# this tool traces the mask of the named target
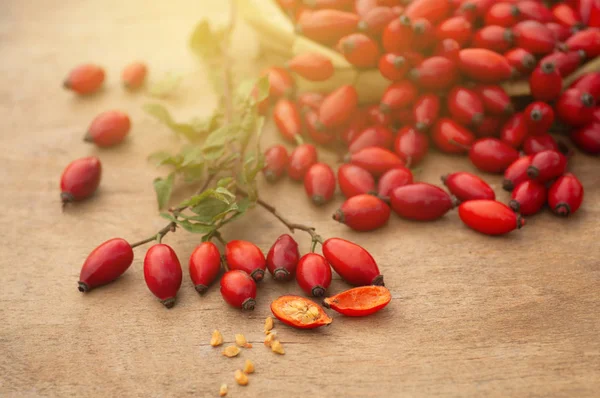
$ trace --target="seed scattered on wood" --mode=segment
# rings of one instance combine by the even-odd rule
[[[235,334],[235,341],[238,346],[243,347],[245,347],[247,343],[248,344],[246,339],[244,335],[242,334]]]
[[[251,343],[247,343],[243,346],[246,348],[248,348],[248,349],[253,347]]]
[[[217,330],[214,330],[214,331],[211,338],[210,343],[211,346],[215,347],[219,346],[223,344],[223,337],[221,333]]]
[[[239,354],[241,350],[240,351],[239,347],[233,345],[225,348],[222,353],[225,356],[231,358],[231,357],[235,357]]]
[[[248,359],[246,359],[244,367],[243,372],[247,374],[254,373],[255,369],[253,362]]]
[[[219,396],[222,397],[226,396],[228,392],[228,389],[227,384],[223,383],[220,387],[219,392]]]
[[[237,384],[244,386],[247,385],[249,380],[246,374],[240,370],[239,369],[235,371],[235,373],[234,377]]]
[[[267,317],[265,321],[264,330],[265,334],[267,334],[274,328],[274,324],[273,319],[272,317]]]
[[[272,344],[276,339],[276,333],[271,333],[267,335],[264,341],[265,346],[270,347],[272,346]]]
[[[285,354],[284,348],[283,347],[279,340],[274,340],[271,345],[271,347],[272,351],[276,353],[281,355]]]

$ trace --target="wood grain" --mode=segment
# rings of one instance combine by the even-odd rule
[[[184,270],[184,284],[175,307],[167,312],[145,287],[142,272],[143,249],[136,249],[136,259],[129,273],[113,284],[81,296],[75,286],[82,261],[93,246],[115,235],[136,241],[164,225],[156,211],[151,182],[158,172],[144,160],[155,149],[177,144],[168,131],[140,110],[147,97],[122,91],[117,80],[122,67],[134,58],[148,61],[154,79],[171,70],[184,74],[184,83],[176,96],[166,102],[179,119],[208,113],[215,104],[207,80],[186,47],[186,37],[199,17],[226,18],[222,2],[178,0],[168,2],[55,0],[43,2],[6,0],[0,3],[0,180],[2,184],[0,302],[0,396],[216,396],[221,382],[230,384],[230,396],[311,397],[532,396],[593,397],[600,391],[600,223],[600,160],[577,153],[571,167],[585,184],[586,200],[580,212],[566,221],[546,213],[529,219],[525,229],[503,238],[489,238],[465,229],[454,212],[438,222],[423,224],[393,218],[385,229],[369,234],[352,233],[329,218],[340,201],[316,210],[308,204],[301,186],[285,181],[275,186],[263,185],[263,196],[294,219],[314,225],[325,236],[341,236],[361,243],[374,254],[394,296],[391,305],[371,318],[353,319],[335,316],[331,327],[307,333],[276,325],[287,355],[277,357],[262,345],[262,326],[270,300],[284,293],[301,293],[296,284],[281,286],[268,279],[261,287],[256,311],[247,315],[227,307],[214,286],[205,297],[197,296]],[[60,172],[71,159],[93,153],[105,164],[102,186],[95,198],[61,213],[57,187]],[[115,107],[130,112],[135,126],[127,143],[113,150],[97,150],[81,142],[83,131],[98,112]],[[61,80],[72,66],[88,60],[105,65],[109,76],[104,92],[83,100],[61,90]],[[223,233],[227,239],[244,238],[254,240],[265,252],[284,228],[259,208]],[[446,172],[474,169],[465,159],[434,154],[426,160],[417,178],[434,183]],[[231,342],[235,333],[244,333],[255,347],[230,360],[207,344],[215,327]],[[185,263],[199,237],[181,232],[166,237]],[[236,386],[232,375],[250,357],[257,367],[247,387]],[[247,30],[237,35],[236,47],[241,57],[249,57],[256,48]],[[504,202],[499,176],[486,176]],[[336,278],[330,291],[337,292],[347,287]],[[308,249],[308,238],[298,235],[303,251]],[[271,127],[265,139],[277,140]]]

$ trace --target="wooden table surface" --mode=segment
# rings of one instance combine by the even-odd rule
[[[319,210],[309,205],[301,186],[285,181],[274,186],[262,185],[262,196],[294,219],[314,225],[323,236],[341,236],[358,242],[373,253],[394,296],[390,306],[374,316],[357,320],[334,315],[334,324],[318,331],[301,332],[276,324],[287,354],[278,357],[262,345],[262,326],[271,300],[284,293],[301,293],[295,284],[280,286],[269,279],[260,286],[257,310],[245,314],[226,306],[215,286],[202,298],[196,294],[184,268],[184,283],[175,308],[167,310],[149,293],[142,276],[143,247],[135,250],[136,258],[130,270],[115,283],[82,296],[76,287],[80,266],[92,247],[116,235],[132,241],[148,236],[165,223],[157,215],[151,180],[161,173],[144,160],[154,150],[176,144],[170,132],[142,112],[141,105],[153,100],[142,94],[128,94],[119,87],[119,70],[135,58],[147,61],[154,79],[171,70],[184,75],[183,85],[167,104],[179,119],[208,113],[215,104],[207,80],[186,47],[187,36],[200,17],[222,20],[227,16],[222,2],[204,0],[136,1],[28,0],[6,0],[0,3],[0,153],[2,266],[0,276],[0,396],[216,396],[221,382],[229,383],[231,397],[502,396],[599,396],[600,380],[600,160],[577,153],[571,168],[585,184],[586,199],[579,213],[565,221],[546,213],[530,218],[525,228],[500,239],[478,235],[463,226],[455,212],[434,223],[414,223],[393,217],[388,226],[374,233],[356,234],[329,219],[341,199]],[[91,200],[60,212],[58,185],[59,174],[71,159],[89,155],[99,156],[105,166],[100,192]],[[80,140],[89,122],[98,112],[115,107],[130,112],[135,126],[125,145],[109,150],[97,150]],[[86,60],[104,65],[109,76],[104,91],[82,100],[61,89],[61,81],[71,67]],[[258,208],[223,234],[228,239],[250,239],[266,251],[284,228],[267,213]],[[466,159],[433,154],[425,162],[417,178],[435,183],[443,173],[473,169]],[[244,333],[255,346],[234,359],[227,359],[207,344],[215,327],[231,342],[235,333]],[[179,254],[184,264],[199,238],[180,231],[165,238]],[[235,385],[232,373],[249,357],[257,367],[246,388]],[[248,31],[237,35],[236,55],[247,60],[256,50]],[[509,196],[500,189],[500,176],[486,176],[504,202]],[[330,291],[341,291],[347,286],[336,277]],[[303,251],[308,250],[307,236],[297,233]],[[265,140],[276,141],[276,135],[270,127]]]

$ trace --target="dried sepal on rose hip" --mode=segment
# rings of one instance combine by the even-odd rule
[[[382,286],[364,286],[348,290],[331,297],[325,298],[323,302],[325,307],[330,308],[346,316],[360,317],[372,314],[382,309],[390,303],[391,299],[391,294],[388,289]]]
[[[328,325],[333,321],[318,304],[308,299],[298,296],[287,295],[279,297],[271,303],[271,310],[275,317],[284,323],[295,328],[302,329],[311,329],[323,326]]]
[[[211,337],[210,344],[211,346],[215,347],[219,346],[223,344],[223,337],[221,333],[217,330],[214,330]]]

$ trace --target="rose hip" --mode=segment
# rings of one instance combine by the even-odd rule
[[[491,200],[495,200],[495,192],[484,180],[473,174],[466,172],[458,172],[442,176],[442,181],[453,195],[461,202],[472,200],[486,199]]]
[[[345,164],[340,166],[337,173],[338,183],[342,192],[346,198],[349,198],[357,195],[370,193],[375,191],[375,181],[372,175],[364,169],[358,166],[351,164]]]
[[[181,266],[176,254],[170,246],[163,244],[156,244],[147,251],[144,261],[144,278],[149,289],[161,302],[167,308],[172,308],[175,303],[175,297],[181,285],[182,279],[182,271]]]
[[[563,80],[558,70],[552,62],[544,62],[539,65],[532,73],[529,79],[529,84],[532,96],[537,100],[549,102],[559,97],[562,90],[562,86]]]
[[[469,157],[473,164],[480,170],[490,173],[502,173],[515,161],[519,158],[519,154],[517,150],[500,140],[495,138],[483,138],[474,142],[469,152]]]
[[[518,159],[505,170],[503,184],[503,190],[511,191],[518,185],[522,182],[528,180],[527,171],[531,163],[533,156],[525,156]]]
[[[365,148],[375,146],[386,148],[391,148],[394,137],[393,133],[389,128],[379,125],[368,127],[361,132],[353,139],[348,148],[350,153],[355,153]]]
[[[545,102],[537,101],[527,106],[524,112],[527,129],[530,135],[543,135],[547,133],[552,125],[555,117],[553,108]]]
[[[320,124],[318,115],[316,111],[311,110],[304,113],[303,117],[304,123],[305,128],[308,135],[314,142],[320,145],[326,146],[331,144],[337,140],[336,130],[321,129],[322,126]]]
[[[565,77],[576,71],[583,63],[586,59],[586,54],[582,51],[578,51],[562,52],[558,51],[544,57],[540,62],[541,63],[551,62],[554,63],[555,67],[559,72],[562,77]]]
[[[257,301],[255,301],[257,288],[254,279],[245,272],[240,270],[227,271],[222,277],[220,284],[220,292],[225,301],[231,306],[245,310],[254,310]]]
[[[450,11],[450,4],[448,1],[430,0],[414,0],[405,8],[404,15],[405,15],[412,20],[423,18],[429,20],[433,25],[447,17]]]
[[[376,147],[369,147],[361,150],[348,156],[348,161],[352,164],[359,166],[371,173],[374,177],[378,177],[387,171],[391,169],[405,166],[404,161],[392,152],[384,148]]]
[[[587,125],[572,132],[570,135],[571,140],[576,144],[578,148],[587,153],[595,155],[600,154],[600,122],[595,121]]]
[[[335,9],[344,10],[348,8],[353,4],[353,0],[308,0],[303,2],[305,6],[314,9]]]
[[[512,192],[509,206],[512,210],[525,216],[533,215],[539,212],[546,203],[547,195],[547,190],[544,184],[534,181],[524,181],[515,188]]]
[[[297,103],[300,110],[302,114],[310,110],[317,111],[322,103],[324,99],[323,94],[315,92],[305,92],[297,95]]]
[[[265,159],[265,166],[262,171],[265,177],[268,182],[274,182],[281,178],[285,172],[288,165],[289,157],[286,148],[281,145],[275,145],[266,150],[264,157]]]
[[[439,116],[441,104],[439,96],[434,94],[424,94],[416,100],[412,110],[416,129],[420,131],[426,131],[436,122]]]
[[[311,52],[298,55],[293,58],[287,63],[287,67],[293,72],[310,81],[325,81],[332,77],[334,73],[334,67],[330,59],[319,53],[315,52]]]
[[[77,94],[84,95],[90,94],[96,92],[103,84],[105,76],[104,70],[99,66],[91,64],[84,64],[72,69],[63,83],[64,88],[76,92]]]
[[[343,125],[349,120],[354,112],[355,112],[358,105],[358,94],[355,88],[349,85],[345,85],[340,87],[328,95],[323,101],[319,109],[319,120],[324,127],[329,128],[341,127]]]
[[[79,292],[85,292],[113,281],[123,274],[129,268],[133,261],[134,255],[131,247],[129,243],[123,239],[119,238],[115,238],[107,241],[98,246],[89,254],[84,263],[81,270],[78,285]]]
[[[63,205],[75,201],[81,201],[93,195],[99,185],[101,176],[101,164],[99,159],[95,157],[87,157],[74,160],[64,170],[60,180],[61,198]]]
[[[351,284],[356,286],[369,285],[384,285],[383,275],[380,274],[377,264],[369,252],[360,246],[346,240],[339,238],[330,238],[323,243],[322,247],[323,255],[342,279]]]
[[[479,85],[475,90],[479,97],[480,97],[486,112],[488,112],[494,115],[510,115],[514,113],[514,107],[511,102],[510,98],[504,89],[498,85]]]
[[[582,91],[590,93],[596,100],[600,100],[600,72],[593,72],[585,74],[574,82],[569,88],[572,89],[578,89]]]
[[[561,25],[557,23],[552,22],[548,22],[544,24],[547,28],[551,30],[554,35],[554,36],[559,43],[561,43],[568,39],[571,35],[572,33],[570,29]]]
[[[532,20],[544,23],[552,21],[554,18],[551,12],[543,3],[536,0],[522,0],[517,3],[521,17],[522,21]]]
[[[390,7],[381,6],[377,6],[372,8],[362,16],[360,21],[358,24],[358,29],[363,32],[374,37],[379,37],[387,25],[393,20],[398,17]]]
[[[537,65],[537,61],[534,55],[528,51],[524,49],[520,48],[515,48],[506,52],[504,56],[511,66],[523,75],[527,75],[531,73]]]
[[[300,329],[312,329],[331,324],[333,320],[325,312],[318,304],[308,299],[298,296],[286,295],[278,298],[271,303],[271,311],[276,318],[289,326]]]
[[[526,119],[524,113],[517,113],[510,118],[504,125],[501,130],[500,135],[500,139],[505,143],[517,149],[520,148],[523,142],[528,134]]]
[[[575,213],[580,207],[582,203],[584,195],[584,190],[580,181],[572,173],[567,173],[560,177],[553,183],[548,192],[548,203],[551,210],[557,215],[565,217]]]
[[[362,33],[353,33],[340,39],[337,45],[338,50],[342,53],[348,62],[358,68],[368,68],[375,67],[378,63],[381,53],[380,55],[379,45],[370,37]]]
[[[383,77],[389,80],[394,81],[399,81],[403,79],[406,75],[408,71],[410,66],[407,60],[402,56],[398,54],[394,53],[386,53],[379,59],[378,66],[379,70]]]
[[[122,72],[121,79],[123,84],[126,89],[131,90],[135,90],[140,88],[144,84],[147,74],[147,67],[144,63],[140,62],[133,62],[125,67]]]
[[[600,29],[596,28],[589,28],[575,33],[565,41],[566,48],[569,51],[575,51],[582,50],[585,52],[588,59],[594,59],[600,55]]]
[[[455,61],[442,56],[433,56],[424,60],[416,67],[410,71],[410,78],[418,85],[422,88],[428,90],[442,90],[447,89],[453,86],[459,78],[458,70]]]
[[[311,144],[303,144],[296,147],[291,154],[287,169],[289,177],[297,181],[302,181],[309,168],[318,161],[317,149]]]
[[[439,24],[436,30],[436,38],[441,41],[448,39],[453,39],[461,46],[468,44],[471,38],[473,32],[472,27],[472,23],[463,16],[456,16],[449,18]]]
[[[445,118],[438,120],[434,126],[433,125],[431,136],[433,141],[440,150],[447,153],[452,153],[459,154],[467,152],[475,137],[472,132],[458,123],[451,119]]]
[[[523,144],[523,151],[528,155],[533,155],[540,152],[547,150],[552,150],[559,151],[559,145],[550,134],[542,134],[544,135],[531,136],[526,138]]]
[[[401,159],[405,161],[407,167],[416,165],[416,164],[420,163],[427,153],[429,148],[429,140],[426,135],[410,127],[404,127],[398,131],[394,144],[394,151]]]
[[[333,215],[334,220],[347,225],[350,228],[356,231],[369,231],[377,229],[386,224],[389,219],[391,211],[387,204],[377,197],[369,194],[361,194],[347,199],[337,211]]]
[[[521,216],[516,214],[507,206],[502,203],[492,200],[474,200],[465,202],[460,205],[458,210],[459,216],[465,225],[478,232],[492,236],[505,234],[522,227],[526,222]]]
[[[225,247],[225,258],[229,270],[239,270],[243,271],[252,277],[257,282],[263,280],[266,267],[266,261],[263,252],[255,245],[249,241],[239,240],[232,240],[227,243]]]
[[[403,81],[398,83],[394,83],[389,86],[383,94],[380,106],[382,112],[387,113],[405,108],[414,102],[418,94],[417,88],[410,81]]]
[[[101,113],[92,122],[84,138],[84,141],[93,143],[100,147],[110,147],[120,144],[125,138],[129,132],[131,127],[131,123],[128,115],[120,111],[114,110]]]
[[[381,108],[379,104],[374,104],[366,108],[367,118],[369,123],[375,125],[381,125],[387,127],[392,123],[392,115],[389,113],[384,113]],[[363,127],[365,128],[368,126],[366,125]]]
[[[388,200],[392,191],[397,188],[403,186],[413,183],[413,177],[412,172],[408,169],[404,167],[398,167],[388,171],[382,175],[378,182],[377,193],[379,197],[383,199]]]
[[[575,9],[568,4],[564,3],[560,3],[553,6],[551,10],[555,20],[562,25],[571,28],[578,28],[584,26],[581,16]]]
[[[502,55],[486,49],[476,48],[463,49],[459,52],[458,67],[463,74],[476,81],[487,83],[498,83],[509,79],[514,74],[513,69],[508,62]]]
[[[570,126],[577,127],[583,126],[593,121],[596,102],[592,95],[579,89],[567,89],[560,97],[555,108],[559,118]]]
[[[500,116],[485,116],[483,120],[480,125],[476,126],[474,130],[475,135],[480,138],[491,137],[500,137],[500,131],[504,123],[505,119]]]
[[[515,36],[511,29],[496,25],[487,25],[477,31],[474,36],[471,43],[471,47],[488,49],[502,54],[512,48],[515,40]]]
[[[346,316],[360,317],[372,314],[384,308],[391,300],[391,294],[388,289],[382,286],[364,286],[351,289],[330,297],[324,299],[324,306],[332,309]]]
[[[477,93],[465,87],[459,86],[455,86],[448,95],[447,100],[447,108],[452,117],[455,121],[464,125],[476,125],[480,124],[484,116],[484,105]]]
[[[291,279],[294,277],[300,256],[299,254],[297,242],[288,234],[283,234],[274,243],[267,254],[266,261],[267,268],[276,281],[286,281]]]
[[[273,118],[278,129],[278,130],[283,138],[291,142],[298,143],[302,143],[302,123],[299,110],[295,103],[285,98],[280,98],[276,103],[273,110]]]
[[[216,280],[221,268],[221,257],[217,246],[211,242],[203,242],[195,248],[190,257],[189,262],[189,273],[196,291],[201,294],[204,294],[210,285]]]
[[[416,183],[397,188],[392,191],[390,196],[392,209],[400,216],[407,219],[422,221],[432,221],[442,217],[453,208],[453,201],[449,194],[439,187],[425,183]]]
[[[278,67],[270,67],[262,72],[260,76],[267,76],[270,84],[269,97],[272,100],[276,100],[282,97],[291,97],[295,90],[295,81],[286,69]]]
[[[426,19],[419,19],[413,20],[413,35],[411,45],[411,49],[422,52],[430,49],[436,40],[434,28],[431,23]]]
[[[496,25],[506,27],[511,27],[519,22],[520,11],[516,5],[509,2],[496,2],[487,12],[484,18],[484,22],[485,26]]]
[[[299,22],[295,30],[308,38],[324,44],[333,44],[343,37],[356,31],[359,20],[359,17],[354,13],[330,9],[323,9],[309,13],[298,21]]]
[[[316,297],[323,297],[331,283],[332,275],[330,264],[328,262],[323,256],[315,253],[308,253],[301,257],[298,263],[296,274],[296,279],[300,288],[307,294]]]
[[[316,163],[310,167],[304,178],[304,185],[306,193],[313,203],[317,205],[322,205],[327,203],[332,199],[335,192],[336,184],[336,177],[331,167],[323,163]]]
[[[348,124],[342,131],[340,134],[340,138],[343,143],[349,144],[362,130],[368,126],[369,122],[369,116],[367,108],[359,108],[352,116]],[[378,105],[374,105],[368,109],[376,109],[379,113],[379,109]],[[380,123],[386,125],[389,123],[385,122],[386,123]],[[389,117],[389,115],[385,117]]]
[[[512,28],[516,40],[516,46],[525,50],[535,55],[544,55],[553,52],[557,43],[554,33],[547,27],[543,24],[539,22],[531,20],[520,22]]]
[[[407,16],[403,15],[391,21],[384,29],[382,35],[382,44],[385,52],[390,53],[402,54],[410,49],[413,33],[412,22]]]
[[[540,182],[546,182],[562,175],[566,171],[567,163],[567,157],[560,152],[552,150],[540,152],[532,156],[531,164],[526,171],[529,178]]]

